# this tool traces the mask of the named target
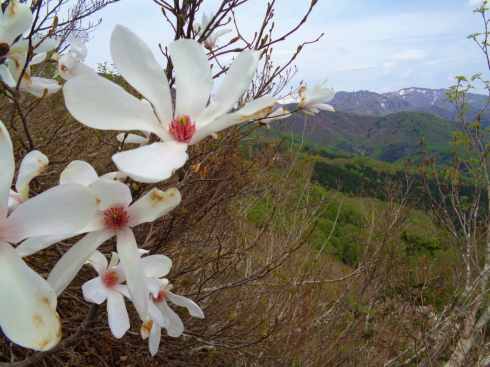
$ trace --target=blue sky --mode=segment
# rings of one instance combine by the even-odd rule
[[[408,87],[446,88],[454,84],[454,75],[470,76],[478,72],[488,71],[483,54],[472,40],[466,39],[466,35],[483,30],[481,15],[472,13],[476,0],[319,0],[309,21],[287,42],[280,43],[274,47],[275,59],[279,64],[295,51],[298,44],[315,39],[321,32],[325,34],[318,43],[306,47],[296,60],[299,71],[292,83],[297,84],[302,80],[311,86],[319,80],[328,77],[328,85],[337,91],[369,90],[377,92],[393,91]],[[163,66],[163,57],[159,56],[158,44],[166,45],[173,40],[171,29],[166,23],[158,5],[151,0],[123,0],[108,7],[97,15],[103,19],[103,23],[93,34],[93,39],[87,45],[89,52],[86,63],[94,67],[100,62],[110,62],[109,41],[112,30],[117,23],[128,26],[150,46]],[[277,0],[275,33],[277,37],[290,26],[299,22],[309,5],[310,0]],[[260,23],[267,4],[265,0],[250,0],[237,14],[240,31],[249,37]],[[210,12],[216,9],[220,0],[205,0],[200,11]],[[236,34],[232,33],[223,36],[222,40],[232,39]],[[483,88],[476,88],[477,92],[483,93]]]

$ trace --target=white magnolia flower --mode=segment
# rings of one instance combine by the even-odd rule
[[[119,257],[117,253],[112,253],[111,261],[108,265],[106,257],[97,250],[90,257],[87,262],[98,272],[99,276],[85,283],[82,287],[84,297],[87,301],[99,304],[103,303],[107,298],[107,308],[109,324],[111,331],[116,338],[121,338],[130,327],[129,318],[123,297],[123,295],[129,295],[127,286],[123,284],[126,280],[126,276],[123,268],[119,264]],[[153,255],[141,259],[143,268],[147,277],[157,277],[166,275],[170,270],[172,263],[170,259],[163,255]],[[153,317],[157,317],[160,323],[163,323],[163,317],[156,312],[148,311]]]
[[[210,49],[214,48],[219,37],[223,35],[232,31],[231,29],[223,29],[225,30],[214,31],[205,39],[203,43],[206,48]],[[194,31],[200,36],[202,36],[204,31],[208,26],[210,21],[213,19],[214,15],[212,12],[209,17],[203,12],[201,24],[197,22],[194,23],[193,26]]]
[[[24,45],[13,44],[16,38],[26,31],[31,25],[33,18],[32,13],[28,4],[29,3],[20,3],[17,1],[11,1],[6,8],[4,13],[0,13],[0,58],[4,58],[9,57],[10,54],[22,51],[25,51]]]
[[[56,294],[49,284],[39,275],[25,264],[9,243],[16,243],[28,237],[35,236],[57,235],[75,232],[85,226],[95,213],[96,207],[96,197],[86,188],[80,185],[72,184],[54,187],[18,206],[12,213],[8,216],[8,203],[11,185],[15,169],[12,143],[4,125],[0,121],[0,280],[0,326],[4,334],[12,341],[21,346],[37,350],[47,350],[57,344],[61,337],[61,326],[56,309]]]
[[[82,60],[86,57],[87,53],[87,49],[85,45],[78,39],[71,35],[68,38],[70,45],[70,53],[59,56],[58,63],[58,73],[63,79],[67,80],[74,76],[85,74],[96,74],[96,72],[91,68],[82,63]]]
[[[91,222],[77,233],[87,233],[87,235],[71,247],[53,268],[47,280],[59,295],[73,279],[92,253],[104,242],[116,235],[117,240],[117,250],[126,276],[126,280],[131,298],[142,320],[146,319],[148,308],[148,287],[145,274],[138,251],[137,243],[131,228],[142,223],[152,222],[174,209],[180,202],[181,198],[178,189],[170,189],[164,192],[155,188],[131,205],[132,199],[130,189],[124,184],[118,181],[99,179],[96,172],[88,163],[80,161],[73,161],[62,173],[60,179],[61,187],[75,182],[88,187],[98,199],[98,209]],[[25,255],[41,249],[61,240],[61,237],[52,236],[24,241],[17,250],[20,254]]]
[[[27,92],[39,98],[43,96],[46,89],[48,94],[56,93],[62,86],[56,81],[57,80],[38,77],[32,77],[30,67],[45,60],[46,56],[46,53],[40,53],[33,57],[22,76],[21,82],[19,88],[20,91]],[[25,53],[17,53],[17,54],[9,56],[8,63],[8,67],[5,65],[0,65],[0,76],[9,87],[15,88],[20,77],[26,61]]]
[[[161,330],[163,326],[166,330],[168,335],[172,337],[178,337],[184,332],[184,328],[181,318],[167,305],[167,299],[174,304],[182,307],[186,307],[191,315],[195,317],[204,318],[204,314],[198,305],[194,302],[186,297],[176,295],[169,291],[173,288],[167,279],[154,277],[148,279],[150,287],[150,291],[152,295],[150,305],[155,305],[163,317],[163,324],[151,315],[146,319],[141,328],[141,334],[144,340],[149,336],[149,348],[152,355],[156,354],[158,350],[161,338]]]
[[[15,187],[17,191],[10,190],[8,205],[8,212],[10,213],[18,206],[29,199],[29,185],[30,181],[41,173],[47,168],[49,161],[45,155],[38,151],[30,151],[24,158],[21,163],[18,173]]]
[[[0,76],[11,88],[15,87],[26,62],[25,56],[29,46],[29,40],[21,38],[18,42],[13,43],[20,35],[30,28],[33,18],[30,8],[28,3],[20,3],[17,1],[11,1],[3,13],[0,12],[0,59],[8,58],[8,69],[4,64],[0,68]],[[24,75],[19,90],[28,92],[38,97],[42,96],[45,89],[50,93],[54,93],[61,87],[55,80],[35,77],[31,77],[30,70],[30,66],[43,61],[46,55],[44,53],[49,51],[55,48],[57,43],[54,39],[47,38],[43,40],[38,38],[32,37],[31,42],[34,48],[34,53],[38,53],[29,64]]]
[[[20,3],[17,1],[11,1],[8,5],[3,13],[0,12],[0,58],[8,58],[18,53],[26,52],[29,44],[29,40],[21,37],[17,42],[13,43],[17,38],[30,28],[33,18],[28,2]],[[50,38],[42,39],[33,37],[31,41],[34,48],[34,53],[48,52],[55,48],[57,44],[56,40]]]
[[[331,111],[334,112],[334,108],[332,106],[325,103],[331,101],[334,97],[335,93],[333,90],[325,88],[327,80],[326,79],[316,84],[311,90],[308,90],[306,86],[302,86],[299,91],[299,93],[301,100],[299,104],[299,108],[304,111],[308,111],[312,113],[317,113],[321,110]]]
[[[91,184],[98,180],[105,180],[123,182],[127,179],[127,175],[120,172],[111,172],[99,177],[91,165],[83,161],[75,160],[70,163],[61,174],[60,179],[60,183],[61,185],[65,184],[76,183],[89,188]],[[32,237],[26,240],[19,245],[15,249],[19,256],[23,257],[31,255],[48,247],[57,242],[63,241],[76,235],[85,233],[88,231],[84,228],[75,233],[69,233],[62,235],[36,237]],[[12,189],[11,192],[11,196],[13,200],[23,200],[20,198],[14,197]]]
[[[228,113],[247,89],[255,73],[260,53],[255,51],[247,50],[236,57],[221,85],[209,103],[213,82],[209,63],[202,48],[196,41],[187,39],[179,40],[170,44],[169,49],[176,75],[176,103],[174,112],[168,82],[164,72],[158,64],[149,48],[137,36],[124,26],[117,25],[111,37],[111,52],[115,65],[123,77],[151,103],[152,108],[126,92],[123,88],[104,78],[94,75],[83,75],[70,79],[63,87],[65,102],[69,110],[78,121],[90,127],[105,130],[141,130],[156,134],[163,142],[158,142],[132,150],[114,154],[113,159],[120,171],[137,181],[151,183],[159,182],[170,177],[173,171],[183,166],[187,159],[187,146],[199,143],[208,136],[236,124],[262,118],[272,111],[276,101],[274,97],[265,96],[251,102],[236,112]]]
[[[290,112],[283,107],[277,109],[271,113],[265,118],[262,119],[257,122],[264,125],[267,125],[267,129],[269,129],[270,128],[269,123],[273,121],[279,119],[283,119],[288,118],[291,114]]]

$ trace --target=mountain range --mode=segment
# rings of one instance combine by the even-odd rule
[[[362,156],[391,163],[401,163],[409,156],[416,160],[419,156],[421,137],[424,137],[424,149],[429,157],[436,156],[441,160],[447,160],[451,158],[452,147],[449,142],[454,141],[453,131],[458,130],[455,122],[440,118],[432,114],[406,111],[398,112],[385,116],[372,116],[338,111],[334,113],[326,113],[322,112],[307,118],[305,123],[305,115],[299,112],[294,114],[286,120],[287,130],[314,143],[328,148],[335,152],[351,153]]]
[[[394,113],[404,111],[409,111],[427,113],[449,120],[454,120],[459,113],[450,102],[444,102],[447,98],[448,89],[434,89],[410,87],[398,91],[379,94],[377,93],[363,90],[355,92],[337,92],[334,98],[330,103],[339,111],[378,116],[385,116]],[[473,119],[482,109],[488,102],[488,96],[471,93],[467,93],[467,99],[470,109],[467,113],[468,118]],[[490,125],[490,113],[485,112],[482,117],[482,123],[486,126]]]
[[[408,111],[424,113],[428,113],[449,120],[455,120],[458,114],[456,108],[449,102],[445,102],[449,89],[434,89],[411,87],[402,89],[398,91],[383,93],[378,93],[365,90],[354,92],[341,91],[336,93],[334,99],[328,103],[335,107],[336,111],[340,111],[375,116],[385,116],[397,112]],[[471,93],[467,93],[467,100],[470,109],[467,113],[468,120],[474,119],[488,103],[488,96]],[[485,111],[482,115],[482,123],[485,127],[490,126],[490,112]],[[283,101],[283,104],[298,103],[292,99]]]
[[[302,136],[315,143],[329,148],[336,152],[350,153],[391,163],[401,163],[408,157],[417,158],[420,153],[420,138],[424,138],[424,150],[430,156],[435,156],[444,161],[450,160],[452,148],[450,142],[455,140],[453,132],[461,129],[461,125],[456,120],[458,112],[450,102],[444,102],[448,89],[431,89],[410,87],[398,91],[381,94],[369,91],[347,92],[337,92],[334,99],[329,103],[335,107],[336,113],[327,113],[323,111],[313,116],[308,116],[300,112],[293,114],[286,122],[288,131]],[[467,100],[470,110],[466,112],[467,122],[474,122],[476,117],[488,103],[488,96],[468,93]],[[483,112],[481,122],[484,127],[490,126],[490,112]],[[289,107],[294,110],[295,104]]]

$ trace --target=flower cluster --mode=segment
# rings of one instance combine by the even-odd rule
[[[137,243],[133,228],[159,219],[177,207],[181,201],[181,194],[175,187],[162,191],[154,187],[134,201],[127,179],[152,184],[166,180],[188,161],[187,148],[231,126],[250,121],[267,124],[276,119],[288,117],[291,113],[283,108],[275,109],[276,97],[260,96],[236,110],[237,102],[248,89],[259,65],[260,51],[244,50],[233,61],[219,87],[214,89],[210,63],[201,44],[191,39],[181,39],[170,44],[168,49],[175,73],[176,98],[173,102],[167,77],[147,45],[128,28],[118,24],[113,32],[110,45],[113,61],[122,77],[145,98],[140,100],[82,63],[88,51],[82,41],[69,36],[70,52],[52,57],[59,62],[57,75],[66,81],[62,89],[68,111],[82,124],[96,129],[124,131],[138,130],[144,132],[145,137],[126,132],[118,135],[119,142],[140,144],[137,148],[116,153],[112,158],[119,171],[99,176],[91,165],[83,161],[72,161],[61,173],[58,185],[31,198],[29,192],[29,182],[47,168],[49,159],[39,151],[32,151],[25,156],[19,168],[14,192],[11,188],[15,170],[13,146],[7,129],[0,121],[0,270],[0,326],[6,336],[16,344],[36,350],[47,350],[57,344],[61,337],[61,324],[56,310],[57,298],[73,280],[84,264],[90,264],[99,275],[81,286],[86,301],[101,304],[106,301],[109,326],[116,339],[122,337],[131,326],[124,298],[132,302],[141,320],[141,336],[149,339],[150,352],[153,356],[158,350],[163,328],[170,337],[178,337],[184,332],[184,324],[168,303],[187,308],[192,316],[203,318],[204,314],[199,306],[191,300],[171,292],[173,287],[165,277],[171,271],[172,261],[162,254],[145,256]],[[56,41],[49,39],[21,38],[34,19],[28,4],[12,0],[0,17],[0,76],[6,85],[32,94],[37,97],[56,92],[61,87],[56,80],[32,77],[29,67],[46,59],[46,52],[56,48]],[[22,258],[36,253],[56,243],[78,235],[83,235],[61,258],[50,272],[46,280],[27,265]],[[308,93],[305,88],[300,89],[301,100],[298,109],[311,112],[334,109],[324,103],[334,96],[321,82]],[[212,14],[195,27],[195,37],[206,37],[203,43],[208,50],[215,47],[219,36],[232,30],[203,32],[211,27]],[[97,249],[106,241],[115,237],[117,252],[113,252],[110,262]],[[28,60],[28,48],[31,43],[35,56]],[[150,143],[150,134],[160,139]]]
[[[203,44],[207,49],[211,50],[215,47],[219,37],[227,33],[232,32],[232,29],[226,29],[218,31],[207,32],[208,35],[203,42]],[[212,12],[209,16],[203,12],[201,23],[195,22],[193,27],[195,32],[200,36],[203,36],[206,29],[211,29],[213,25],[209,22],[214,18],[214,14]]]
[[[27,92],[37,97],[42,97],[46,89],[48,93],[56,93],[61,87],[56,80],[37,77],[31,77],[31,66],[40,63],[46,58],[47,52],[56,48],[57,42],[52,38],[38,39],[33,37],[30,39],[20,37],[26,30],[30,28],[33,18],[29,5],[26,3],[20,3],[17,1],[11,1],[0,18],[0,59],[6,59],[6,63],[0,64],[0,77],[9,87],[15,88],[20,79],[19,90]],[[34,48],[35,57],[28,61],[26,57],[30,41]],[[27,62],[28,64],[24,73],[22,73]]]

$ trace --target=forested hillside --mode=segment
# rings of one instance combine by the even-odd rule
[[[358,155],[391,163],[400,163],[408,157],[415,158],[419,155],[421,138],[424,137],[424,149],[429,157],[436,156],[441,160],[446,161],[450,160],[452,148],[450,144],[454,139],[453,132],[459,130],[460,126],[454,122],[449,121],[430,114],[411,112],[400,112],[384,116],[372,116],[341,112],[334,113],[322,113],[307,118],[301,113],[294,114],[287,122],[291,126],[287,129],[296,134],[302,134],[306,125],[309,140],[318,144],[329,148],[336,152],[354,153]]]

